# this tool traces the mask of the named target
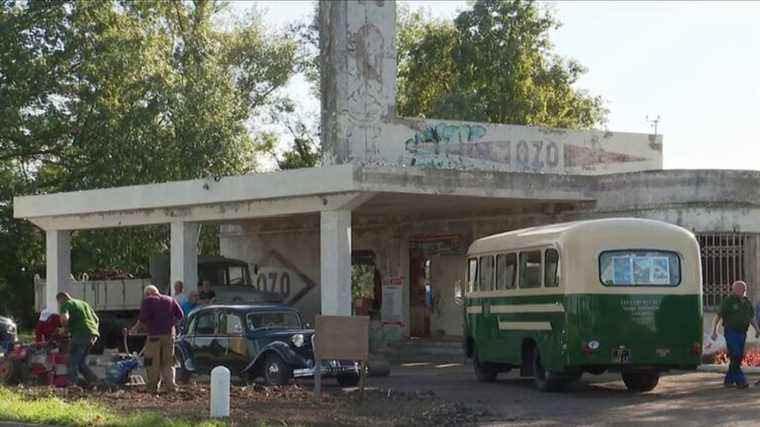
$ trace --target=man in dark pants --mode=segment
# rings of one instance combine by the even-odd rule
[[[174,363],[174,349],[175,325],[184,318],[182,310],[175,299],[165,295],[161,295],[155,286],[151,285],[145,288],[144,293],[145,297],[142,303],[138,321],[132,329],[131,333],[137,333],[140,328],[145,329],[148,334],[144,350],[144,362],[148,379],[146,386],[148,392],[157,393],[162,386],[170,392],[176,390]]]
[[[734,385],[738,388],[748,388],[746,379],[741,369],[741,364],[743,359],[746,339],[746,333],[751,323],[757,334],[760,334],[760,330],[754,318],[754,310],[750,301],[746,296],[746,283],[742,281],[735,281],[732,286],[732,294],[723,300],[713,324],[713,339],[717,339],[717,329],[719,322],[723,323],[728,355],[730,360],[729,369],[724,380],[724,387],[730,387]]]
[[[75,386],[78,382],[80,371],[86,380],[85,385],[94,385],[99,379],[86,363],[87,355],[99,336],[99,319],[89,304],[85,301],[74,299],[68,293],[62,292],[57,294],[56,298],[60,306],[60,317],[61,325],[68,328],[71,336],[69,347],[69,359],[68,370],[69,382]]]

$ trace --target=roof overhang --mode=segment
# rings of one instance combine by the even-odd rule
[[[479,204],[496,210],[505,201],[547,201],[586,202],[593,201],[587,192],[590,177],[500,172],[482,172],[401,168],[363,168],[350,165],[334,166],[225,177],[42,195],[15,197],[14,202],[14,217],[26,219],[44,229],[72,230],[144,225],[177,222],[220,222],[254,218],[284,216],[340,209],[354,210],[371,200],[376,207],[403,202],[406,212],[425,208],[424,203],[409,203],[416,198],[448,200],[451,207]]]

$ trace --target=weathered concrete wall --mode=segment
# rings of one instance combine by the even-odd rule
[[[395,38],[396,1],[321,1],[320,3],[320,29],[322,109],[322,130],[323,164],[348,163],[358,156],[369,161],[380,159],[384,122],[388,122],[395,114],[396,57]]]
[[[391,166],[470,170],[488,170],[541,173],[580,174],[595,174],[662,169],[662,140],[660,136],[656,137],[642,134],[595,131],[575,131],[521,126],[436,120],[421,120],[399,119],[383,127],[383,142],[380,146],[380,156],[357,156],[357,163],[368,166]]]
[[[404,167],[473,170],[490,170],[543,173],[600,174],[605,173],[662,169],[662,139],[658,136],[600,131],[575,131],[484,123],[399,118],[395,116],[396,78],[397,69],[395,40],[396,8],[394,1],[331,1],[321,0],[320,5],[320,26],[323,164],[349,163],[371,167]]]

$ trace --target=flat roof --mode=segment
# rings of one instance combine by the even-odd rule
[[[89,229],[183,222],[226,222],[252,218],[281,217],[347,208],[361,215],[444,215],[459,213],[473,214],[506,212],[520,205],[528,206],[546,202],[591,203],[594,210],[607,211],[660,207],[679,204],[717,203],[760,207],[760,171],[698,170],[662,170],[601,175],[570,175],[490,171],[388,167],[365,167],[350,164],[333,166],[92,190],[14,197],[14,217],[30,220],[42,229],[59,230]]]

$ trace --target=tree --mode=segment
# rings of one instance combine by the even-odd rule
[[[553,53],[549,34],[560,25],[548,10],[531,1],[511,0],[476,0],[453,20],[431,18],[423,12],[413,12],[402,3],[398,8],[397,37],[398,72],[397,85],[397,114],[406,117],[419,117],[566,128],[589,128],[603,124],[607,113],[602,98],[575,87],[578,80],[586,71],[577,61]],[[303,54],[312,59],[318,50],[319,20],[312,19],[295,27],[294,31],[305,46]],[[315,88],[319,87],[319,61],[301,61],[303,70]]]
[[[22,194],[68,191],[247,173],[258,169],[254,156],[257,146],[247,126],[250,119],[263,111],[294,72],[296,64],[296,44],[289,35],[268,34],[260,23],[252,19],[226,31],[215,27],[214,21],[224,10],[224,2],[197,0],[190,2],[132,2],[117,0],[90,2],[53,2],[0,0],[0,170],[14,181],[0,195],[6,228],[0,228],[1,238],[17,225],[10,220],[12,196]],[[165,250],[168,240],[168,227],[159,227],[74,233],[72,254],[76,269],[123,267],[137,273],[147,272],[149,255]],[[40,258],[39,253],[31,258],[15,254],[14,267]],[[22,227],[24,240],[31,240],[32,229]],[[205,237],[214,234],[205,229]]]
[[[586,70],[576,61],[553,54],[549,32],[559,27],[559,23],[549,12],[531,1],[477,0],[470,9],[461,12],[454,21],[428,19],[421,13],[402,13],[398,34],[398,83],[397,110],[401,116],[436,118],[566,128],[588,128],[602,124],[607,116],[602,99],[575,88],[574,84]]]

